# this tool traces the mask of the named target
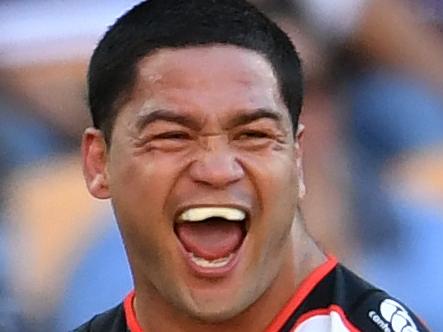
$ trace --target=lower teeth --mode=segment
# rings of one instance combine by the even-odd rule
[[[192,252],[191,255],[191,260],[197,265],[201,267],[210,268],[217,268],[222,267],[228,264],[233,256],[235,255],[232,253],[225,257],[220,258],[213,260],[207,260],[201,257],[195,256]]]

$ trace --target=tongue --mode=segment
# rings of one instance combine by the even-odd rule
[[[240,224],[236,222],[231,222],[221,219],[214,218],[209,221],[204,222],[177,224],[176,227],[176,232],[181,242],[187,251],[191,252],[195,255],[208,260],[214,260],[218,258],[222,258],[227,256],[241,245],[243,237],[243,232]]]

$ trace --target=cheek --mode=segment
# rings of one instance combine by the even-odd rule
[[[279,257],[279,252],[285,245],[293,221],[297,210],[297,180],[296,169],[293,161],[290,156],[284,155],[273,155],[273,159],[268,157],[266,161],[254,162],[255,167],[250,167],[251,173],[251,177],[254,178],[261,207],[260,215],[256,222],[256,226],[252,225],[257,247],[255,248],[256,253],[264,259],[266,257]]]
[[[145,206],[149,206],[162,199],[171,189],[176,178],[181,170],[181,166],[177,159],[164,154],[153,152],[139,155],[121,154],[118,151],[114,154],[119,154],[118,158],[114,158],[109,168],[111,197],[116,198],[123,196],[127,200],[132,200],[135,202],[144,202]]]
[[[143,207],[154,205],[155,206],[162,195],[162,189],[166,184],[160,179],[164,177],[160,175],[156,176],[158,167],[154,163],[148,162],[144,162],[139,158],[130,159],[122,161],[117,165],[110,169],[110,185],[111,197],[120,209],[133,208],[137,211],[144,211]]]
[[[251,157],[244,163],[249,165],[249,169],[257,190],[260,203],[264,213],[277,210],[278,211],[282,209],[286,212],[294,207],[297,201],[297,195],[298,181],[295,164],[295,161],[289,153],[273,153],[265,158],[255,157]]]
[[[169,158],[163,158],[155,154],[133,156],[121,154],[118,162],[114,159],[112,164],[109,168],[110,184],[110,189],[112,200],[116,214],[122,227],[131,228],[135,232],[141,232],[141,234],[146,234],[146,225],[149,225],[150,233],[156,233],[170,223],[164,210],[168,196],[174,185],[177,176],[180,172],[179,165]]]

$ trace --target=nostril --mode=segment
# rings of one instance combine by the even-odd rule
[[[238,161],[231,155],[225,155],[223,156],[205,156],[204,158],[197,160],[191,165],[190,174],[194,181],[201,182],[218,187],[228,185],[241,179],[244,175],[244,170]]]

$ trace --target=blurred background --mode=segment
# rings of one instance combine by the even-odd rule
[[[255,0],[256,4],[272,17],[290,36],[303,59],[306,79],[306,97],[302,120],[306,127],[304,146],[306,179],[308,192],[303,208],[309,228],[329,252],[367,279],[407,303],[435,331],[443,331],[443,316],[440,312],[443,287],[443,0]],[[82,131],[90,122],[86,101],[85,77],[89,58],[99,39],[115,19],[139,1],[125,0],[89,1],[83,0],[1,0],[0,5],[0,331],[67,331],[99,312],[118,303],[131,290],[131,280],[127,263],[109,203],[91,199],[82,180],[79,149]]]

